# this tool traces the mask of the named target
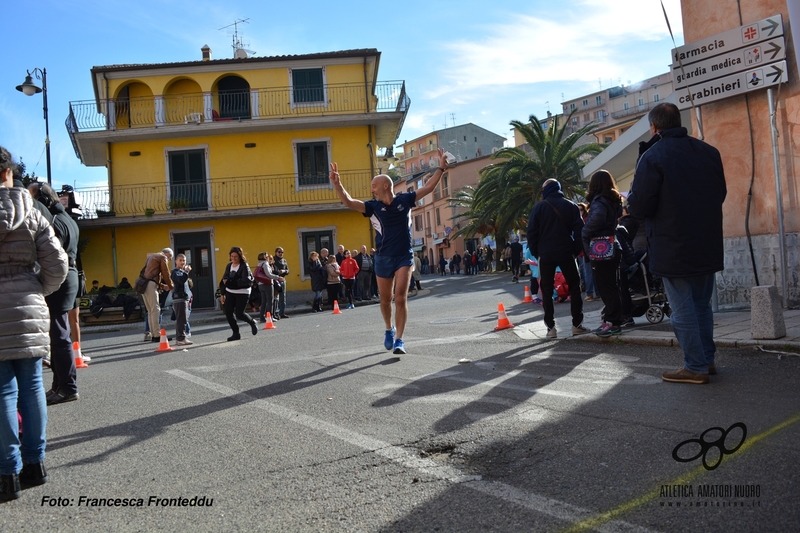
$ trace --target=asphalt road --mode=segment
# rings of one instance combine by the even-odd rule
[[[309,531],[444,532],[633,531],[797,531],[800,527],[799,477],[800,407],[798,358],[741,350],[720,350],[717,362],[719,374],[708,386],[669,384],[660,381],[660,372],[680,366],[680,349],[536,339],[542,309],[520,303],[523,286],[498,275],[423,278],[426,291],[411,300],[406,342],[409,354],[399,358],[382,349],[383,329],[377,305],[332,314],[295,315],[276,324],[278,328],[228,344],[228,324],[200,324],[193,328],[194,347],[167,353],[153,353],[155,345],[142,342],[142,333],[125,330],[84,336],[83,347],[93,358],[90,368],[79,371],[80,401],[49,408],[47,463],[51,482],[23,492],[23,498],[0,506],[0,531]],[[719,454],[719,446],[707,445],[708,471],[700,459],[676,462],[672,450],[714,426],[731,431],[712,430],[703,437],[733,453]],[[504,303],[515,329],[495,332],[498,302]],[[688,458],[703,451],[697,443],[682,447],[678,457]],[[587,323],[596,325],[599,303],[587,304]],[[556,306],[559,317],[569,315],[567,305]]]

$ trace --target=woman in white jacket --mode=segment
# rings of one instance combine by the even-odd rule
[[[42,378],[42,358],[49,350],[49,314],[44,296],[56,291],[67,276],[68,259],[49,223],[33,205],[34,200],[25,188],[14,187],[13,176],[14,163],[8,151],[0,146],[0,291],[4,296],[0,301],[0,425],[0,501],[6,501],[20,497],[22,487],[41,485],[48,480],[43,463],[45,453],[47,416],[45,394]],[[23,435],[20,441],[17,407],[22,417]]]

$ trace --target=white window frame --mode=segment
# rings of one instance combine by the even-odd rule
[[[333,161],[331,153],[331,137],[320,137],[318,138],[300,138],[292,139],[292,147],[294,170],[295,191],[305,190],[326,189],[332,189],[332,185],[329,181],[327,184],[307,185],[301,186],[299,183],[299,172],[297,148],[297,144],[316,143],[326,143],[328,160],[329,163]]]
[[[168,206],[171,199],[170,194],[171,189],[170,178],[169,156],[171,152],[175,151],[179,152],[197,150],[203,150],[204,154],[204,161],[207,204],[207,210],[213,210],[212,201],[209,156],[209,144],[200,144],[191,146],[178,146],[180,147],[170,146],[164,148],[165,180],[167,195],[166,201]]]
[[[309,70],[318,68],[322,69],[323,96],[323,100],[315,102],[307,102],[295,103],[294,98],[292,68],[287,68],[289,84],[290,109],[309,107],[319,107],[328,108],[328,94],[327,73],[326,68],[323,64],[319,66],[306,66],[299,70]]]
[[[298,266],[308,262],[308,257],[303,257],[304,252],[303,245],[303,234],[308,233],[321,233],[330,231],[332,235],[332,246],[337,242],[337,226],[331,225],[311,228],[307,227],[297,227],[296,234],[299,253],[298,262]],[[302,266],[298,268],[300,275],[300,280],[304,282],[310,280],[312,276],[305,276]],[[334,249],[329,251],[335,253]]]

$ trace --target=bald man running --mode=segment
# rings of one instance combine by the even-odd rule
[[[376,251],[374,265],[380,296],[380,306],[386,329],[384,343],[384,347],[396,354],[407,354],[402,338],[408,317],[407,297],[413,260],[411,224],[411,211],[416,201],[432,192],[447,169],[447,163],[443,149],[439,149],[440,166],[429,180],[418,190],[407,193],[394,194],[392,179],[386,175],[375,176],[371,183],[371,191],[374,199],[365,202],[354,200],[341,184],[337,163],[331,163],[329,178],[344,205],[368,217],[376,231]],[[396,329],[392,324],[392,298],[393,294],[395,303],[395,317]]]

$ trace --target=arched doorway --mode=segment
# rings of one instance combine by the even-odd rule
[[[223,119],[251,119],[250,96],[250,88],[247,81],[237,76],[227,76],[219,80],[217,85],[218,93],[219,117]]]
[[[116,128],[151,127],[155,125],[155,109],[153,93],[148,86],[140,82],[131,82],[120,88],[118,91],[114,101],[114,119]]]

